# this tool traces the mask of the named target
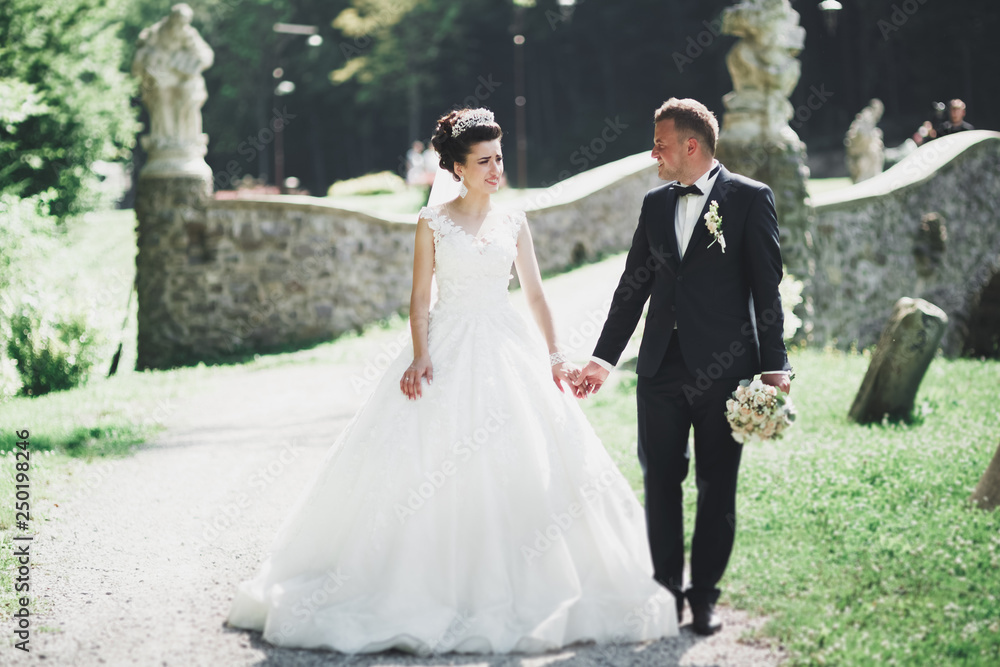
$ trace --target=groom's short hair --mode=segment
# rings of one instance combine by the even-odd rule
[[[714,156],[719,132],[718,122],[714,114],[704,105],[696,100],[689,98],[682,99],[670,98],[657,109],[654,115],[654,124],[664,120],[673,120],[675,127],[679,134],[694,134],[699,142],[707,148],[710,154]]]

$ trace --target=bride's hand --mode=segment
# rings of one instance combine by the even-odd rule
[[[414,400],[422,396],[422,378],[426,378],[428,385],[432,384],[433,372],[432,364],[429,357],[424,357],[414,360],[404,373],[400,383],[401,391],[406,395],[408,399]]]
[[[580,368],[569,362],[563,362],[552,366],[552,374],[554,382],[561,392],[566,392],[562,384],[564,382],[572,391],[575,397],[579,398],[583,397],[586,393],[581,387],[576,387],[574,383],[580,372]]]

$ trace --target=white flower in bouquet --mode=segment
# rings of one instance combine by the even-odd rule
[[[773,386],[764,384],[759,378],[751,381],[743,380],[726,403],[726,416],[732,430],[733,438],[741,443],[781,438],[784,432],[796,419],[796,411],[788,396]]]

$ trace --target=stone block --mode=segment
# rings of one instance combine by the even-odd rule
[[[883,330],[867,372],[849,413],[852,420],[861,423],[879,422],[886,416],[894,420],[907,420],[911,417],[915,398],[920,384],[935,354],[947,326],[948,318],[944,311],[925,300],[905,297],[897,301],[888,322]]]
[[[263,243],[261,236],[254,228],[253,222],[244,222],[239,225],[239,230],[234,239],[238,248],[245,250],[254,250],[260,247]]]
[[[992,510],[1000,505],[1000,447],[998,447],[987,469],[974,491],[970,500],[984,510]]]
[[[291,227],[287,222],[279,221],[264,221],[260,223],[260,231],[262,236],[269,239],[291,236]]]

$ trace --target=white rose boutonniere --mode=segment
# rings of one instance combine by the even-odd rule
[[[715,199],[710,202],[709,210],[704,217],[706,227],[714,240],[707,246],[710,247],[718,242],[723,253],[725,254],[726,244],[722,229],[722,219],[718,212],[718,203]]]

